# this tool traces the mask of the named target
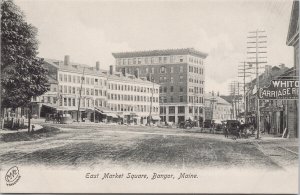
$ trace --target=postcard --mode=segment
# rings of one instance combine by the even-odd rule
[[[262,194],[298,194],[299,124],[299,0],[246,0],[167,0],[150,1],[62,0],[25,1],[1,0],[1,41],[0,188],[0,193],[143,193]]]

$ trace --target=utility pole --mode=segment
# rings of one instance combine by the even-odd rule
[[[78,108],[77,113],[77,122],[79,122],[79,118],[80,108],[81,101],[82,89],[83,81],[84,79],[85,67],[83,69],[83,73],[81,79],[81,84],[79,94]]]
[[[246,78],[252,76],[249,74],[253,73],[248,70],[252,68],[246,63],[248,62],[243,61],[241,65],[238,65],[238,77],[242,77],[243,79],[243,90],[244,106],[244,123],[246,123],[247,112],[246,95]]]
[[[229,94],[231,95],[232,99],[232,103],[233,113],[232,118],[236,118],[237,119],[238,114],[238,110],[237,101],[239,104],[239,99],[238,101],[239,95],[239,82],[237,81],[232,81],[229,85]]]
[[[4,115],[2,119],[2,108],[3,110],[2,105],[2,64],[0,61],[0,128],[2,131],[4,124]],[[1,34],[0,36],[1,38]]]
[[[267,63],[267,57],[262,55],[267,53],[266,49],[267,37],[264,33],[265,33],[265,31],[257,30],[249,32],[249,36],[247,36],[248,41],[247,42],[247,54],[250,56],[246,58],[250,61],[248,63],[252,65],[253,64],[257,65],[256,66],[255,68],[256,72],[256,98],[257,122],[257,137],[255,138],[259,139],[260,137],[260,101],[258,96],[259,90],[259,72],[260,64]]]

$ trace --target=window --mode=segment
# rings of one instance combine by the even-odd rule
[[[64,86],[64,93],[67,93],[67,86]]]
[[[178,109],[178,113],[183,114],[181,113],[185,113],[185,107],[183,106],[179,106]]]
[[[166,63],[167,63],[167,57],[163,57],[163,62]]]
[[[133,58],[133,64],[136,64],[136,58]]]
[[[147,74],[149,71],[148,67],[145,69]]]
[[[171,67],[170,69],[170,73],[173,73],[174,71],[174,67]]]
[[[183,66],[180,66],[180,71],[182,74],[183,70]]]
[[[163,79],[165,83],[166,81],[167,83],[167,77],[165,75]]]
[[[174,100],[172,95],[170,98],[170,101],[172,104]]]
[[[162,63],[162,57],[157,58],[159,59],[159,63]]]
[[[174,87],[172,85],[170,88],[170,92],[173,92],[174,91]]]
[[[71,75],[68,75],[68,82],[72,82],[71,77]]]
[[[184,90],[183,86],[180,86],[180,92],[183,92],[183,88]]]
[[[179,78],[179,82],[183,82],[183,77],[182,74]]]
[[[173,63],[174,61],[174,56],[170,56],[170,63]]]
[[[159,78],[159,82],[162,83],[163,83],[163,77],[161,75]]]
[[[138,64],[141,64],[141,58],[138,58]]]
[[[199,113],[202,114],[203,112],[203,110],[200,106],[199,108]]]
[[[170,78],[170,82],[173,83],[174,83],[174,80],[172,76]]]
[[[160,69],[160,73],[166,73],[166,69],[163,65]]]
[[[180,102],[183,102],[183,96],[179,96]]]
[[[151,60],[151,64],[155,63],[154,62],[154,58],[152,56]]]
[[[193,113],[193,107],[190,106],[189,109],[189,113]]]
[[[168,92],[167,91],[167,87],[165,85],[164,87],[164,93]]]
[[[62,74],[59,74],[59,81],[63,81],[63,77]]]
[[[151,68],[151,73],[154,73],[154,67]]]
[[[169,114],[174,114],[175,112],[175,106],[170,106],[169,109]]]
[[[180,56],[179,58],[179,62],[183,62],[183,56]]]
[[[166,107],[162,107],[164,106],[160,107],[160,114],[165,114],[166,112]]]
[[[64,82],[67,82],[67,75],[64,75]]]

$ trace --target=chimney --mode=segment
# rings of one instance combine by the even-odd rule
[[[113,75],[114,74],[113,65],[108,66],[110,67],[109,70],[110,75]]]
[[[100,62],[98,61],[96,61],[96,70],[99,71],[100,69]]]
[[[70,56],[69,55],[65,55],[64,60],[64,65],[69,65],[70,63]]]

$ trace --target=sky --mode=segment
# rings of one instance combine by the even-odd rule
[[[38,28],[39,52],[39,57],[63,60],[64,55],[70,55],[70,61],[94,66],[96,61],[100,61],[101,69],[108,69],[109,65],[116,64],[111,53],[118,52],[160,49],[187,48],[191,47],[208,54],[205,67],[206,91],[217,91],[225,95],[229,93],[229,83],[238,79],[238,65],[243,61],[247,60],[246,48],[249,31],[262,30],[266,31],[267,39],[267,59],[269,65],[278,65],[283,63],[288,67],[293,67],[293,48],[286,45],[286,41],[292,5],[292,1],[288,0],[201,0],[186,1],[180,0],[133,1],[66,0],[24,0],[15,2],[24,13],[28,22]]]

